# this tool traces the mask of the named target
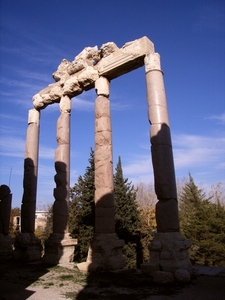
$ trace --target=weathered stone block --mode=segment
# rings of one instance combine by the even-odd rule
[[[146,55],[144,61],[145,65],[145,69],[146,73],[153,70],[161,70],[160,55],[157,53],[151,53]]]
[[[74,257],[74,253],[75,247],[77,244],[77,240],[70,237],[68,233],[66,234],[59,234],[55,233],[50,235],[50,236],[47,241],[46,239],[45,246],[45,254],[43,258],[43,262],[50,264],[56,265],[57,264],[62,264],[72,262]]]
[[[65,82],[63,88],[63,95],[68,95],[72,97],[75,96],[79,95],[83,90],[78,81],[78,80],[77,76],[72,76],[67,80]]]
[[[148,263],[141,264],[141,272],[146,276],[153,276],[155,272],[160,271],[160,267],[159,263],[152,263],[148,262]]]
[[[98,96],[104,96],[108,98],[109,96],[109,86],[110,88],[109,82],[105,77],[101,77],[95,81],[95,90]]]
[[[187,270],[181,269],[177,269],[175,272],[175,277],[178,282],[186,283],[190,281],[191,277],[191,275]]]
[[[177,202],[174,198],[169,200],[160,200],[156,205],[156,214],[157,228],[157,232],[178,232],[179,230],[179,225],[178,206]]]
[[[164,284],[166,284],[174,282],[174,277],[173,273],[169,272],[161,271],[156,271],[153,276],[153,281],[157,283]]]
[[[119,239],[118,238],[115,233],[98,233],[100,234],[95,234],[93,239],[89,248],[87,260],[85,263],[79,264],[76,266],[83,271],[88,272],[95,271],[100,269],[105,270],[115,270],[123,268],[125,265],[125,261],[122,255],[122,248],[124,245],[124,241]]]
[[[28,124],[35,123],[38,125],[39,125],[40,113],[38,110],[34,109],[30,109],[28,115]]]
[[[144,65],[144,59],[145,55],[154,52],[154,46],[152,42],[146,37],[141,38],[125,44],[121,49],[117,49],[109,55],[106,56],[97,63],[95,67],[98,71],[100,76],[104,76],[110,79],[113,79],[119,76],[129,72]]]

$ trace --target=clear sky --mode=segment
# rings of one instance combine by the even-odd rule
[[[191,173],[196,183],[207,187],[220,181],[225,182],[225,0],[88,0],[84,1],[62,0],[0,0],[1,31],[0,36],[1,65],[0,78],[0,184],[9,184],[13,195],[13,207],[20,206],[23,192],[23,166],[28,110],[32,108],[32,96],[54,81],[52,75],[64,57],[70,61],[86,47],[96,45],[100,48],[102,44],[112,41],[120,48],[127,42],[146,36],[154,43],[156,52],[160,52],[168,105],[174,154],[176,177],[181,179]],[[149,125],[147,113],[145,73],[144,67],[111,81],[111,106],[114,164],[115,168],[119,156],[121,156],[124,175],[134,182],[153,182],[149,136]],[[88,162],[90,147],[94,147],[94,109],[95,91],[91,90],[73,98],[73,106],[71,116],[71,187],[75,182],[78,175],[83,175]],[[37,208],[54,201],[52,191],[55,186],[54,179],[54,152],[56,148],[56,122],[59,115],[59,107],[56,103],[41,112],[40,147]]]

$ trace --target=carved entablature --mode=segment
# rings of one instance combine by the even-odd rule
[[[111,80],[131,71],[144,65],[144,60],[145,56],[154,52],[154,45],[146,36],[141,38],[127,43],[121,48],[118,48],[115,43],[111,42],[102,45],[99,50],[97,46],[84,48],[82,52],[76,56],[72,62],[65,59],[63,59],[58,68],[52,75],[56,82],[49,85],[38,93],[33,98],[33,104],[35,109],[39,110],[44,108],[50,104],[57,102],[60,102],[61,97],[65,96],[74,97],[89,89],[94,88],[95,82],[99,77],[103,76],[110,80]]]

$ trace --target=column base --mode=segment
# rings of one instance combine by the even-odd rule
[[[73,262],[74,255],[75,245],[77,245],[77,239],[72,239],[69,234],[69,233],[64,234],[60,234],[54,233],[50,235],[50,237],[46,240],[45,245],[45,253],[43,258],[43,262],[45,263],[54,265],[67,263],[72,262]]]
[[[5,259],[13,257],[12,256],[12,250],[13,252],[12,243],[12,239],[10,235],[9,234],[5,235],[2,233],[0,233],[0,257],[7,258]]]
[[[80,263],[77,266],[80,271],[88,272],[92,272],[98,270],[115,270],[122,269],[125,265],[125,260],[122,254],[122,248],[124,245],[124,241],[119,239],[115,233],[111,233],[109,234],[95,234],[89,248],[87,260],[86,262]]]
[[[150,262],[141,265],[141,270],[143,274],[151,276],[158,282],[163,283],[164,279],[165,281],[165,273],[171,273],[170,276],[166,276],[171,279],[173,276],[174,280],[185,282],[189,281],[192,273],[192,265],[189,258],[188,250],[191,245],[191,241],[186,239],[178,232],[167,232],[165,233],[156,233],[156,234],[150,245]]]
[[[43,249],[41,244],[41,240],[38,238],[32,233],[21,233],[16,237],[15,242],[15,249],[13,252],[13,258],[17,260],[34,261],[38,260],[41,258]]]

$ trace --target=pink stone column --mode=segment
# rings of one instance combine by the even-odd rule
[[[28,117],[28,126],[26,139],[26,143],[24,165],[24,173],[23,186],[24,190],[23,195],[21,209],[21,233],[34,233],[35,227],[35,222],[36,200],[37,187],[38,165],[39,138],[39,128],[40,112],[35,109],[30,109]]]
[[[95,88],[98,96],[95,103],[95,234],[90,244],[86,262],[81,263],[77,265],[81,271],[90,272],[98,270],[99,268],[105,270],[114,270],[123,268],[125,265],[125,261],[122,254],[122,249],[124,245],[124,241],[118,238],[115,232],[114,203],[113,169],[112,150],[112,136],[110,112],[109,89],[109,82],[105,77],[101,77],[95,81]]]
[[[113,166],[112,149],[112,136],[110,112],[109,89],[109,83],[107,79],[102,77],[97,80],[95,84],[96,92],[98,96],[95,102],[95,189],[95,233],[115,233],[114,208]]]
[[[152,162],[153,164],[155,184],[155,191],[159,201],[156,206],[156,210],[157,232],[174,232],[179,231],[179,223],[176,184],[174,166],[172,146],[170,132],[170,128],[168,114],[165,91],[163,77],[163,73],[160,66],[160,57],[158,53],[154,53],[146,56],[145,59],[146,77],[147,91],[148,111],[149,121],[151,125],[150,133],[151,141]]]
[[[60,106],[61,113],[57,122],[57,138],[56,136],[58,146],[55,152],[55,167],[56,173],[55,178],[56,188],[54,189],[54,193],[55,201],[53,207],[53,234],[56,233],[63,234],[68,233],[69,202],[70,175],[70,121],[71,101],[68,96],[61,97]]]
[[[56,137],[58,146],[55,152],[55,166],[56,174],[54,178],[56,185],[54,192],[55,201],[53,205],[53,232],[45,242],[45,253],[43,259],[45,263],[53,264],[64,263],[68,263],[73,261],[75,245],[77,244],[77,240],[71,238],[68,231],[69,211],[69,200],[70,178],[70,123],[71,101],[69,97],[66,95],[61,98],[59,106],[61,113],[57,121],[57,132]]]

